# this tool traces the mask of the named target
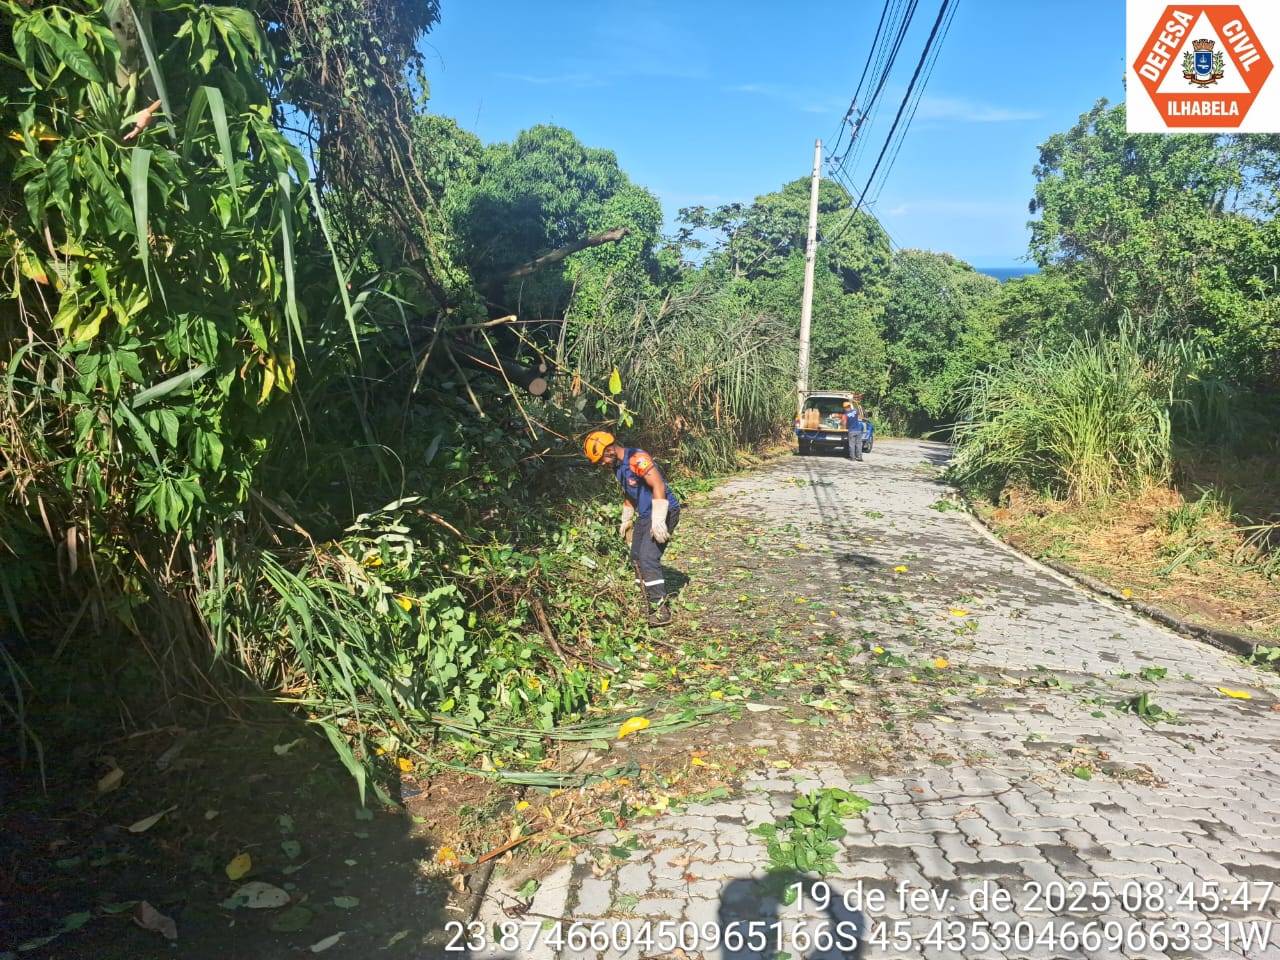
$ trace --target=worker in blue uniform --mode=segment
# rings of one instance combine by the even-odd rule
[[[849,401],[843,403],[845,424],[848,432],[848,455],[851,460],[861,461],[863,457],[863,445],[865,429],[859,410],[856,405]]]
[[[656,464],[646,451],[622,446],[611,433],[594,430],[584,441],[584,453],[588,461],[612,468],[622,490],[623,500],[620,535],[630,543],[630,556],[645,596],[650,624],[664,627],[671,622],[672,617],[661,560],[680,517],[681,505]]]

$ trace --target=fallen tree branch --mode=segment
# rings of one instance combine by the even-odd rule
[[[529,275],[547,266],[561,261],[573,254],[589,248],[619,241],[630,234],[630,228],[618,227],[574,242],[556,249],[521,266],[498,278],[496,282],[503,282]]]
[[[546,393],[548,385],[544,370],[525,367],[511,359],[498,355],[496,359],[484,355],[457,341],[452,341],[446,345],[454,362],[461,362],[468,366],[492,373],[500,373],[511,383],[518,384],[533,396],[540,397]]]

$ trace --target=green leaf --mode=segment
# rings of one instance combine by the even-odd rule
[[[1087,781],[1092,779],[1092,772],[1090,768],[1086,766],[1076,766],[1073,771],[1073,774],[1076,778]]]
[[[132,3],[126,0],[125,4],[132,15],[137,29],[139,41],[144,53],[150,75],[165,114],[172,119],[173,114],[166,87],[163,73],[160,69],[154,48],[154,41],[150,33],[149,25],[140,18]]]
[[[616,366],[612,372],[609,379],[608,388],[610,393],[615,396],[622,392],[622,382],[620,372]]]
[[[138,393],[131,402],[131,406],[134,410],[138,410],[152,401],[166,396],[174,392],[187,390],[207,374],[212,368],[206,364],[202,364],[183,373],[173,376]]]
[[[356,781],[361,804],[365,803],[367,774],[365,768],[355,757],[342,733],[332,724],[322,721],[320,725],[333,748],[348,771]]]
[[[103,76],[93,61],[77,40],[53,25],[43,16],[37,15],[30,18],[30,32],[53,52],[59,60],[84,79],[92,82],[103,83]]]
[[[155,466],[160,468],[160,459],[146,428],[133,412],[126,406],[122,405],[117,408],[121,416],[131,428],[139,444],[150,456]]]
[[[294,251],[292,196],[292,182],[286,172],[280,171],[277,175],[277,181],[280,191],[281,232],[286,288],[286,315],[289,320],[300,352],[303,350],[303,335],[297,306]]]
[[[160,433],[171,447],[176,447],[178,442],[179,422],[175,413],[168,409],[161,409],[156,414],[158,420]]]
[[[145,274],[150,282],[149,252],[149,213],[148,209],[149,197],[149,171],[152,154],[148,149],[138,146],[133,149],[130,168],[130,178],[135,230],[137,235],[138,253]]]
[[[216,87],[207,86],[200,89],[206,97],[226,172],[233,191],[237,191],[239,186],[239,178],[231,143],[225,103],[222,92]]]
[[[304,906],[296,905],[284,911],[272,920],[270,927],[271,931],[279,933],[289,933],[300,932],[309,926],[314,916],[314,912]]]
[[[332,264],[338,283],[337,284],[350,334],[357,356],[361,355],[359,338],[357,330],[355,314],[349,295],[347,277],[343,270],[331,235],[320,199],[314,184],[309,182],[307,186],[307,192],[316,213],[318,222],[330,253]],[[434,455],[433,452],[426,460],[428,464]]]

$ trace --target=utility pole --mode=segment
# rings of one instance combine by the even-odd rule
[[[818,140],[815,145],[811,190],[803,292],[802,296],[798,378],[797,383],[797,417],[802,413],[805,396],[809,388],[810,340],[817,243],[817,222],[822,142]]]

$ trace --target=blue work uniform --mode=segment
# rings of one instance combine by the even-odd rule
[[[667,545],[657,543],[653,538],[651,529],[653,492],[643,478],[659,469],[646,451],[628,447],[614,472],[626,500],[635,507],[636,515],[632,538],[630,555],[637,572],[637,580],[651,603],[660,603],[666,598],[665,581],[661,561]],[[673,490],[667,483],[668,512],[667,521],[668,532],[673,533],[680,517],[681,506]]]
[[[636,509],[637,518],[651,516],[653,497],[651,487],[641,479],[658,468],[652,458],[647,452],[637,448],[626,448],[622,459],[615,469],[615,475],[622,489],[623,495]],[[669,517],[679,511],[680,504],[673,490],[667,484],[667,494],[669,505]],[[662,476],[660,469],[657,475]]]
[[[856,407],[845,412],[845,419],[848,432],[848,454],[850,459],[862,461],[863,446],[865,431],[864,423],[859,416]]]

